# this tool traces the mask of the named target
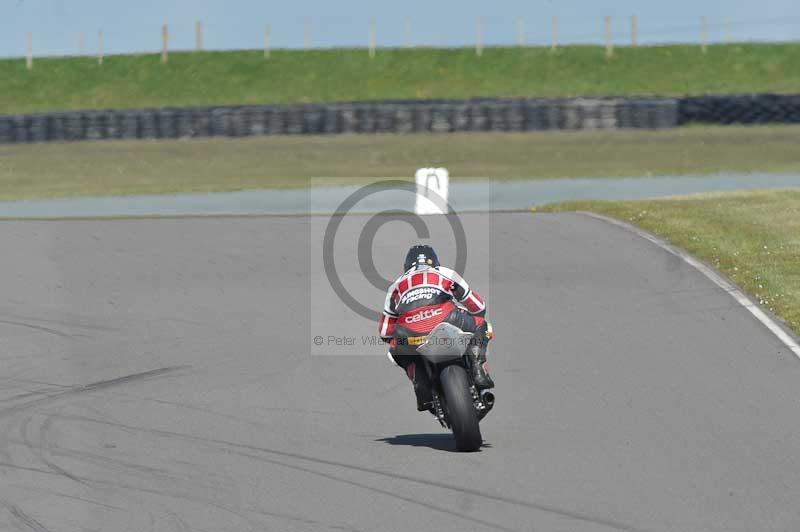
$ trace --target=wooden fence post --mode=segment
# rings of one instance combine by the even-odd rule
[[[552,28],[551,26],[552,34],[551,51],[554,52],[557,50],[558,40],[558,21],[556,16],[553,16],[552,19]]]
[[[405,48],[409,48],[413,47],[411,31],[411,21],[407,18],[405,21]]]
[[[104,52],[103,31],[99,29],[98,34],[98,55],[97,57],[98,61],[98,65],[102,66],[104,57]]]
[[[376,50],[376,23],[374,19],[369,21],[368,40],[368,47],[369,49],[368,54],[370,58],[374,58]]]
[[[310,23],[307,22],[304,29],[304,48],[307,52],[311,47],[311,30]]]
[[[606,57],[609,58],[613,57],[614,52],[612,30],[612,20],[610,16],[606,16],[604,19],[605,32],[606,50]]]
[[[638,21],[636,15],[631,15],[631,43],[634,48],[638,47]]]
[[[265,29],[264,40],[264,59],[269,59],[271,54],[270,50],[271,40],[271,28],[269,24],[267,24]]]
[[[26,66],[28,70],[32,70],[33,66],[33,60],[32,37],[32,33],[28,31],[26,38]]]
[[[517,45],[520,47],[525,47],[526,45],[525,22],[523,18],[517,18]]]
[[[165,23],[162,27],[161,37],[162,37],[161,41],[162,46],[161,53],[161,62],[165,65],[168,61],[168,42],[169,38],[168,27]]]
[[[203,26],[202,21],[197,20],[195,24],[195,50],[200,52],[203,48]]]
[[[476,20],[476,56],[481,58],[483,51],[483,20],[480,16]]]
[[[706,16],[701,17],[701,50],[703,54],[707,53],[708,39],[708,21]]]

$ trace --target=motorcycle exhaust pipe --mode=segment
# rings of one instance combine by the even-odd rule
[[[487,408],[487,409],[491,409],[494,405],[495,401],[495,396],[491,391],[487,390],[481,390],[481,396],[483,401]]]
[[[482,401],[486,407],[478,411],[478,417],[480,421],[491,411],[493,407],[495,402],[495,398],[494,394],[487,390],[482,390],[480,393]]]

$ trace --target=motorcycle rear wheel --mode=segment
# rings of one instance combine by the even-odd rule
[[[456,446],[459,451],[477,451],[482,443],[482,436],[480,431],[478,415],[474,405],[468,377],[464,368],[457,365],[451,365],[444,368],[439,377],[446,402],[449,421],[456,441]]]

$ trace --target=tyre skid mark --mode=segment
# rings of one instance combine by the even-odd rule
[[[30,492],[43,494],[51,496],[65,498],[90,504],[113,510],[124,512],[129,512],[130,508],[105,503],[100,501],[70,494],[59,491],[44,488],[25,486],[19,486],[19,488]],[[43,470],[39,471],[45,474],[49,474],[50,472]]]
[[[34,518],[28,515],[20,508],[16,505],[4,499],[0,499],[0,506],[5,507],[11,515],[14,518],[28,529],[32,530],[35,532],[50,532],[50,530]]]
[[[16,395],[11,396],[0,399],[0,404],[11,403],[23,399],[45,395],[50,394],[57,393],[52,387],[47,389],[31,390],[32,391],[23,392]]]
[[[43,405],[63,397],[68,397],[74,395],[102,390],[108,388],[125,384],[135,381],[158,377],[179,370],[188,368],[190,366],[171,366],[166,367],[95,382],[84,385],[77,385],[61,391],[49,393],[43,391],[43,397],[18,404],[0,410],[0,419],[12,415],[29,408]]]
[[[323,465],[371,474],[395,480],[402,480],[422,485],[456,492],[514,506],[523,507],[575,520],[604,526],[617,530],[628,532],[646,532],[644,529],[614,520],[565,509],[541,503],[532,502],[505,496],[482,492],[476,489],[448,484],[441,482],[414,477],[404,474],[330,460],[284,451],[212,438],[207,438],[165,430],[140,427],[88,417],[71,415],[61,417],[114,426],[131,430],[141,431],[168,438],[175,438],[252,451]],[[284,463],[275,461],[279,465],[290,466]],[[319,473],[310,469],[310,473]]]
[[[58,325],[60,326],[69,328],[74,327],[88,330],[107,331],[115,331],[119,329],[93,323],[86,323],[79,320],[55,319],[44,318],[32,316],[9,313],[3,313],[4,316],[18,320],[22,320],[25,322],[34,322]]]
[[[90,336],[81,334],[71,334],[52,328],[19,321],[0,319],[0,324],[22,327],[46,333],[60,337],[75,340],[79,338],[91,338]]]
[[[478,524],[490,529],[501,530],[508,532],[514,532],[515,529],[509,528],[477,518],[469,516],[429,503],[393,492],[319,471],[308,468],[287,463],[280,461],[235,450],[234,454],[289,469],[306,473],[367,490],[368,491],[384,495],[413,504],[463,520]]]
[[[232,414],[221,412],[205,407],[174,401],[139,396],[134,394],[116,392],[115,396],[160,404],[164,404],[190,410],[206,413],[226,419],[255,426],[266,427],[272,426],[267,423],[261,423]],[[304,414],[331,416],[345,416],[341,413],[336,411],[330,411],[310,409],[304,409],[284,407],[260,407],[260,411],[267,412],[276,412],[284,414]]]
[[[82,385],[71,386],[56,392],[49,391],[33,392],[30,396],[41,395],[41,397],[15,404],[0,410],[0,419],[11,417],[33,407],[42,406],[57,400],[80,394],[103,390],[112,387],[126,384],[136,381],[161,376],[189,366],[171,366],[123,376]],[[25,417],[19,424],[17,428],[21,438],[21,443],[43,463],[48,469],[41,469],[13,464],[4,462],[0,463],[1,468],[55,475],[88,486],[86,479],[71,473],[45,457],[46,443],[43,439],[37,447],[28,431],[28,426],[33,418]],[[44,525],[24,512],[21,508],[9,500],[0,498],[0,506],[6,509],[14,519],[26,528],[38,532],[50,532]],[[11,440],[6,436],[0,440],[4,444],[4,449]],[[11,457],[5,449],[2,454],[11,462]],[[51,333],[63,336],[59,331],[49,330]],[[35,326],[29,326],[35,329],[41,330],[46,328]],[[1,319],[0,323],[9,323]],[[43,429],[48,429],[46,424]],[[7,436],[9,431],[4,431]]]
[[[221,448],[218,442],[208,442],[202,439],[196,440],[190,439],[203,444],[212,444],[214,449],[278,466],[339,482],[394,498],[473,523],[487,528],[511,532],[515,529],[508,528],[476,518],[458,513],[439,506],[368,485],[304,467],[240,451],[233,451],[226,446]],[[307,524],[323,524],[331,528],[353,531],[353,527],[333,526],[303,517],[273,512],[265,512],[259,509],[245,509],[250,512],[263,513],[272,517],[278,517]],[[70,473],[59,467],[51,467],[49,473],[67,477],[88,486],[109,484],[109,481],[83,477]],[[118,423],[79,416],[52,414],[48,420],[55,418],[68,419],[75,419],[117,427]],[[140,491],[158,493],[163,496],[166,492],[140,487],[133,487],[116,483],[111,483],[116,487],[133,489]],[[187,500],[193,499],[185,495],[176,495]],[[125,426],[124,428],[131,430],[137,428]],[[232,511],[226,507],[219,507],[223,510]],[[164,437],[163,433],[156,435]]]
[[[91,488],[103,486],[146,493],[162,497],[166,496],[183,499],[191,502],[214,507],[221,511],[235,515],[249,524],[252,530],[262,530],[261,526],[245,514],[245,512],[285,521],[296,522],[308,525],[321,525],[331,529],[358,532],[362,532],[350,526],[322,522],[296,515],[265,510],[258,508],[233,508],[198,496],[194,496],[174,490],[161,490],[74,474],[44,458],[40,453],[34,453],[48,468],[40,468],[0,462],[0,467],[69,479]],[[141,473],[143,469],[137,465],[79,451],[53,449],[49,449],[51,454],[67,456],[92,461],[106,461],[119,464]],[[66,497],[120,510],[128,509],[114,506],[74,496],[64,495]],[[34,452],[35,445],[28,436],[15,442]],[[56,418],[70,418],[60,414],[52,414],[46,420],[46,424]],[[177,482],[183,479],[163,474],[167,481]],[[166,507],[164,513],[174,520],[178,517]],[[187,529],[185,523],[181,520],[180,528]],[[133,429],[124,429],[132,433],[141,432]],[[151,521],[156,517],[149,511]],[[60,496],[60,492],[50,492],[54,495]],[[26,418],[24,425],[29,422],[31,418]],[[196,482],[192,482],[192,487],[197,487]],[[8,505],[21,510],[9,502]],[[148,471],[156,469],[147,467]],[[32,529],[41,532],[39,528]],[[151,473],[147,478],[152,479]]]
[[[33,418],[27,417],[20,427],[20,434],[23,440],[23,444],[38,460],[44,464],[51,470],[57,474],[83,485],[88,486],[84,481],[59,466],[44,455],[49,453],[50,449],[46,437],[46,432],[53,416],[49,416],[39,428],[40,435],[37,446],[32,437],[28,429]]]
[[[250,513],[287,521],[299,522],[304,524],[323,525],[330,528],[346,530],[353,532],[362,532],[357,529],[348,526],[331,524],[306,518],[301,516],[249,507],[234,508],[202,497],[170,490],[150,488],[121,482],[94,478],[85,476],[80,477],[82,481],[90,485],[99,486],[143,493],[161,498],[167,497],[185,500],[190,502],[213,507],[225,512],[238,516],[254,525],[244,513]],[[45,469],[14,466],[12,463],[8,465],[0,463],[0,467],[8,466],[18,469],[36,472],[45,475],[51,475],[60,476],[56,473]],[[261,530],[261,527],[254,527],[254,530]],[[5,501],[0,500],[0,506]]]
[[[7,377],[5,378],[0,378],[0,381],[6,381],[14,383],[31,384],[41,385],[50,387],[55,388],[70,388],[70,385],[66,385],[31,379],[26,379],[14,377]]]
[[[259,456],[223,448],[223,451],[263,462],[325,478],[391,497],[481,525],[491,529],[496,529],[510,532],[514,529],[505,528],[501,526],[478,519],[470,517],[421,501],[333,475]],[[47,460],[39,454],[39,458],[49,469],[19,468],[68,478],[87,486],[108,484],[111,482],[78,475],[71,473]],[[241,509],[248,512],[263,514],[270,517],[299,522],[304,524],[321,525],[337,530],[358,531],[350,526],[336,525],[321,522],[303,517],[282,513],[250,508]],[[102,460],[106,458],[76,451],[50,449],[51,454],[67,456],[91,460],[95,458]],[[44,423],[49,426],[54,418],[70,419],[78,417],[82,420],[90,419],[95,423],[116,426],[116,423],[77,416],[70,416],[58,414],[51,414]],[[111,483],[116,487],[126,489],[131,489],[164,495],[165,492],[141,487],[137,487],[115,483]],[[218,509],[234,513],[247,520],[246,516],[227,507],[213,504]],[[183,495],[168,494],[190,500],[197,498]],[[167,480],[178,481],[182,479],[164,475]],[[33,447],[31,441],[27,440],[22,443],[27,447]],[[213,449],[220,449],[215,442]],[[119,462],[112,459],[108,460],[112,462]],[[138,471],[139,467],[131,466]]]

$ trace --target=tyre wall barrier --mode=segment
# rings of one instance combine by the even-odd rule
[[[272,135],[305,135],[394,133],[499,132],[537,131],[557,129],[669,128],[688,123],[748,124],[773,122],[800,123],[800,96],[763,94],[748,96],[709,96],[678,99],[666,98],[599,98],[543,99],[538,98],[359,102],[326,104],[234,106],[118,110],[90,110],[18,115],[0,115],[0,143],[13,143],[115,139],[150,139],[204,137],[230,137]]]
[[[690,123],[730,124],[800,123],[800,95],[753,94],[755,95],[725,96],[709,96],[685,98],[678,101],[679,125]]]

